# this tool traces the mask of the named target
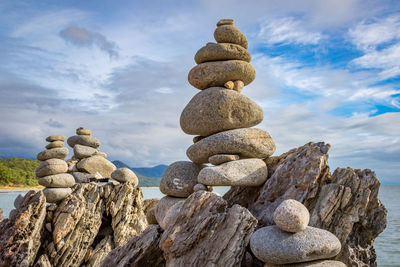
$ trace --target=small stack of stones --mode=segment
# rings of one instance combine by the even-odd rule
[[[209,43],[198,51],[195,56],[196,66],[189,72],[188,79],[190,84],[201,91],[192,98],[181,114],[180,123],[182,130],[187,134],[196,135],[193,140],[194,144],[187,149],[187,155],[191,161],[182,161],[171,164],[164,173],[160,185],[160,189],[167,197],[162,198],[156,206],[155,216],[161,227],[166,226],[169,219],[180,206],[175,204],[180,203],[194,191],[203,190],[210,190],[210,186],[258,186],[263,184],[269,176],[265,160],[275,152],[275,144],[271,137],[266,131],[255,128],[248,128],[259,124],[263,119],[263,110],[259,105],[241,93],[244,86],[252,82],[255,78],[255,71],[250,62],[251,56],[247,49],[248,45],[245,35],[234,25],[234,21],[228,18],[218,21],[214,36],[217,43]],[[207,162],[216,166],[206,166]]]
[[[74,154],[71,159],[67,160],[68,166],[68,172],[72,174],[77,183],[87,183],[93,181],[101,180],[103,178],[110,178],[112,172],[116,169],[115,165],[106,159],[107,155],[103,152],[99,151],[100,142],[91,135],[91,130],[80,127],[76,131],[77,135],[69,137],[67,141],[68,145],[73,148]]]
[[[260,260],[265,263],[264,267],[283,266],[323,266],[342,267],[346,265],[339,261],[325,260],[335,256],[341,251],[341,244],[337,237],[328,231],[308,226],[310,215],[306,207],[301,203],[293,199],[289,199],[282,202],[276,209],[274,213],[274,221],[276,225],[264,227],[257,230],[252,236],[250,240],[250,247],[254,255]]]
[[[68,149],[64,147],[65,136],[53,135],[46,138],[46,142],[51,142],[46,146],[46,150],[41,152],[37,155],[37,159],[43,162],[36,168],[36,174],[39,184],[46,187],[43,191],[44,194],[48,203],[55,203],[65,198],[72,192],[71,187],[75,184],[75,180],[73,176],[67,173],[68,168],[67,164],[64,160],[68,153]]]

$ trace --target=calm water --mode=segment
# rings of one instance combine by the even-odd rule
[[[375,247],[378,257],[378,266],[387,267],[400,266],[400,203],[399,199],[400,193],[400,186],[382,186],[380,190],[379,197],[387,209],[388,211],[388,225],[385,231],[376,239],[374,247]],[[13,206],[14,199],[22,192],[11,192],[9,193],[0,193],[0,207],[3,211],[6,218],[10,212]],[[152,198],[159,198],[164,196],[159,190],[158,187],[142,187],[143,194],[145,199]],[[215,187],[214,191],[222,195],[230,188],[228,187]]]

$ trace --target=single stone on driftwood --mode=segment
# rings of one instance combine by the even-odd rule
[[[68,138],[67,141],[68,145],[73,148],[76,144],[84,145],[85,146],[89,146],[93,148],[97,148],[100,146],[100,142],[95,138],[91,136],[87,135],[76,135]]]
[[[168,224],[163,234],[160,242],[160,246],[163,251],[167,266],[240,266],[242,258],[251,235],[257,222],[248,210],[238,205],[228,209],[227,204],[222,198],[213,193],[201,191],[192,194],[183,202],[179,212],[176,215]]]
[[[160,191],[165,194],[170,196],[179,197],[186,197],[193,193],[193,188],[197,183],[197,177],[202,167],[192,162],[188,161],[180,161],[170,164],[163,174],[160,184]]]
[[[211,156],[208,160],[208,162],[214,165],[220,165],[220,164],[232,161],[239,160],[239,156],[238,155],[224,154],[218,154]]]
[[[43,186],[48,187],[58,188],[71,187],[75,184],[75,180],[73,176],[71,174],[65,173],[62,173],[58,174],[42,177],[38,179],[38,183]]]
[[[120,182],[124,183],[129,181],[130,182],[136,187],[138,184],[138,179],[136,175],[131,169],[127,168],[120,168],[118,169],[117,169],[111,173],[111,178],[112,178]]]
[[[37,177],[41,177],[51,175],[67,172],[68,168],[68,166],[66,162],[62,160],[58,159],[49,159],[47,160],[42,162],[37,168],[35,172]]]
[[[215,40],[219,43],[230,43],[237,44],[241,46],[246,49],[248,48],[248,42],[246,36],[236,27],[232,25],[220,25],[222,26],[218,26],[214,32],[214,36]]]
[[[254,67],[249,63],[244,61],[238,60],[228,60],[226,61],[215,61],[202,63],[196,66],[191,69],[188,75],[188,80],[191,85],[198,89],[203,90],[212,87],[223,87],[226,82],[229,81],[241,80],[246,85],[250,84],[255,78],[256,73]]]
[[[46,149],[58,148],[63,147],[64,147],[64,142],[62,141],[54,141],[50,142],[47,146],[46,144]]]
[[[98,173],[104,178],[109,178],[111,177],[111,173],[116,169],[116,166],[112,163],[103,157],[99,156],[91,156],[91,157],[83,159],[77,164],[77,168],[81,171],[82,171],[93,174]]]
[[[236,154],[241,157],[254,158],[266,158],[272,155],[275,151],[275,143],[269,134],[265,131],[255,128],[245,128],[241,129],[236,129],[218,133],[202,139],[189,147],[186,153],[190,160],[196,163],[207,163],[209,158],[210,157],[217,154]]]
[[[296,233],[290,233],[283,231],[275,225],[261,228],[255,231],[251,238],[250,243],[251,250],[258,259],[264,262],[272,264],[284,264],[304,262],[321,259],[327,259],[335,256],[341,251],[341,245],[337,237],[328,231],[312,227],[308,227],[304,230]]]
[[[310,216],[309,212],[305,206],[301,203],[293,199],[289,199],[283,201],[277,208],[274,212],[274,221],[279,228],[284,231],[296,233],[297,232],[304,230],[307,226],[309,222]]]
[[[248,62],[252,61],[251,60],[251,56],[248,50],[239,45],[230,43],[207,43],[207,45],[203,47],[197,52],[195,56],[195,60],[197,64],[213,61],[234,60],[240,60]]]
[[[47,142],[60,141],[64,142],[63,141],[65,140],[65,136],[59,135],[51,135],[53,136],[48,136],[46,139]]]
[[[136,236],[130,240],[127,244],[119,248],[117,248],[111,251],[102,263],[100,267],[107,267],[111,266],[118,267],[142,267],[146,266],[157,267],[161,267],[165,266],[165,261],[161,250],[159,247],[159,241],[161,237],[162,233],[161,228],[157,225],[151,225],[140,235]]]
[[[18,209],[12,211],[9,218],[0,222],[0,266],[29,266],[33,265],[37,253],[39,249],[42,235],[42,229],[46,215],[46,203],[44,195],[41,191],[36,192],[31,189],[24,197],[19,205]]]
[[[181,114],[180,121],[180,125],[183,131],[188,134],[206,136],[216,133],[232,129],[252,127],[260,123],[263,119],[263,111],[261,107],[249,98],[235,91],[226,89],[222,87],[214,87],[200,92],[194,96],[186,106]]]
[[[268,169],[264,161],[260,159],[244,159],[240,160],[232,161],[216,166],[208,167],[202,169],[199,174],[197,179],[199,183],[211,186],[257,186],[261,185],[265,182],[268,177]]]
[[[46,202],[50,203],[54,203],[58,202],[62,200],[72,193],[72,192],[71,188],[46,188],[42,190],[46,198]]]
[[[66,158],[68,154],[69,153],[68,148],[64,147],[60,148],[54,148],[42,151],[43,152],[38,153],[37,158],[38,160],[43,161],[54,158],[56,159],[60,159],[62,160]]]
[[[284,199],[295,199],[305,205],[310,212],[310,226],[324,229],[333,233],[340,241],[342,245],[342,251],[334,258],[350,266],[376,266],[376,256],[373,246],[374,239],[386,228],[386,210],[382,204],[377,198],[380,184],[374,173],[369,170],[355,170],[351,168],[338,169],[331,175],[327,164],[329,145],[322,143],[309,143],[276,157],[271,157],[266,160],[270,177],[263,186],[251,188],[233,187],[223,196],[231,205],[238,204],[249,209],[258,220],[260,226],[273,225],[273,212]]]

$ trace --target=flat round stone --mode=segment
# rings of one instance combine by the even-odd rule
[[[234,154],[238,155],[242,158],[258,158],[260,159],[270,157],[275,151],[275,143],[269,134],[265,131],[255,128],[243,128],[241,129],[236,129],[217,133],[202,139],[189,147],[186,153],[190,160],[196,163],[207,163],[209,158],[210,157],[217,154]]]
[[[222,19],[218,21],[216,25],[218,26],[227,25],[234,25],[234,20],[232,19]]]
[[[254,255],[260,260],[266,263],[273,264],[285,264],[305,262],[321,259],[331,258],[337,255],[341,249],[341,244],[337,237],[328,231],[312,227],[308,227],[304,230],[296,233],[290,233],[283,231],[275,225],[261,228],[254,232],[250,240],[250,248]]]
[[[76,134],[79,135],[91,135],[91,130],[83,128],[84,127],[79,127],[81,128],[76,129]]]
[[[64,142],[63,141],[65,140],[65,136],[61,135],[50,135],[52,136],[48,136],[46,139],[47,142],[60,141]]]
[[[72,189],[70,188],[45,188],[43,191],[44,194],[46,198],[46,202],[50,203],[54,203],[58,202],[62,200],[72,193]]]
[[[309,222],[310,216],[309,212],[305,206],[297,200],[291,199],[287,199],[282,202],[274,211],[274,221],[278,227],[282,230],[289,232],[293,232],[295,233],[304,230],[307,226]]]
[[[160,191],[165,194],[170,196],[179,197],[187,197],[194,192],[193,188],[197,183],[197,177],[202,167],[192,162],[188,161],[179,161],[175,162],[168,166],[163,175],[160,184]]]
[[[240,128],[246,128],[254,126],[260,123],[264,118],[262,108],[256,103],[249,98],[235,91],[223,88],[224,87],[214,87],[202,91],[195,95],[186,106],[182,112],[180,119],[180,124],[183,131],[188,134],[206,136],[216,133],[228,130]]]
[[[63,160],[64,159],[67,157],[68,153],[69,153],[68,148],[64,147],[60,148],[54,148],[43,151],[39,153],[38,152],[37,158],[38,160],[43,161],[54,158]]]
[[[64,142],[62,141],[54,141],[50,142],[47,146],[46,144],[46,149],[58,148],[63,147],[64,147]]]
[[[76,135],[68,138],[67,142],[69,146],[73,148],[76,144],[84,145],[85,146],[89,146],[94,148],[98,148],[100,146],[100,142],[95,138],[91,136],[87,135]]]
[[[66,162],[60,159],[49,159],[47,160],[42,162],[37,168],[35,172],[37,177],[42,177],[67,172],[68,168],[68,166]]]
[[[243,160],[230,161],[217,166],[203,168],[200,172],[197,178],[198,182],[209,186],[244,186],[248,187],[255,186],[259,186],[263,184],[267,180],[268,176],[268,169],[264,161],[260,159],[241,159]]]
[[[236,27],[232,25],[222,25],[218,27],[217,27],[215,31],[214,32],[214,36],[215,40],[219,43],[231,43],[240,45],[246,49],[248,48],[248,42],[246,36]]]
[[[73,176],[71,174],[67,173],[62,173],[58,174],[42,177],[38,179],[38,183],[43,186],[51,188],[64,188],[71,187],[75,184],[75,180]]]
[[[239,45],[235,44],[227,43],[208,43],[207,45],[198,50],[196,54],[194,59],[197,64],[213,61],[232,60],[240,60],[248,62],[252,61],[251,60],[251,56],[248,50]]]
[[[202,63],[198,65],[191,69],[188,75],[188,80],[191,85],[198,89],[203,90],[212,87],[223,87],[226,82],[229,81],[241,80],[246,85],[250,84],[255,78],[256,73],[254,67],[249,63],[244,61],[238,60],[228,60],[226,61],[215,61]]]

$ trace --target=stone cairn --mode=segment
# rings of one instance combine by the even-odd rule
[[[180,210],[186,198],[195,191],[203,190],[210,191],[212,186],[228,186],[255,187],[264,184],[268,177],[268,171],[265,160],[275,152],[275,143],[266,131],[252,127],[263,121],[263,110],[259,105],[241,93],[243,87],[255,80],[255,69],[250,65],[251,55],[247,50],[248,44],[245,35],[234,25],[234,21],[228,18],[218,21],[214,36],[217,43],[209,43],[198,51],[195,56],[196,66],[190,71],[188,77],[189,83],[201,91],[192,98],[181,114],[180,123],[182,129],[186,134],[194,135],[193,144],[187,150],[187,156],[192,161],[181,161],[171,164],[164,173],[160,185],[161,192],[167,195],[158,201],[154,209],[149,211],[147,216],[153,218],[149,223],[158,223],[164,230]],[[334,257],[340,252],[341,245],[338,239],[328,231],[307,226],[310,216],[306,207],[294,200],[286,200],[275,210],[274,217],[276,225],[258,229],[251,238],[250,246],[254,255],[268,266],[312,261]],[[332,261],[330,266],[344,266],[339,262]],[[209,163],[215,166],[205,165]]]
[[[195,61],[198,65],[189,72],[188,79],[190,84],[201,91],[192,98],[181,114],[180,123],[182,130],[187,134],[196,135],[193,140],[194,144],[187,149],[187,155],[191,161],[181,161],[171,164],[164,173],[160,185],[161,192],[167,195],[159,201],[154,211],[156,220],[164,229],[170,219],[181,206],[173,204],[180,203],[194,191],[205,190],[211,191],[211,186],[258,186],[263,184],[268,176],[267,166],[263,159],[272,155],[275,150],[275,144],[271,137],[266,131],[255,128],[248,128],[259,124],[263,119],[263,110],[259,105],[241,93],[244,86],[252,82],[255,78],[255,70],[250,63],[251,56],[247,49],[248,45],[245,35],[234,25],[234,21],[229,18],[218,21],[214,36],[217,43],[209,43],[198,51],[195,56]],[[215,166],[207,166],[206,163],[210,163]]]
[[[287,264],[291,264],[301,263],[305,266],[330,266],[341,267],[346,265],[340,261],[326,260],[335,256],[341,251],[341,244],[338,238],[329,231],[313,227],[308,226],[310,215],[306,207],[301,203],[292,199],[286,199],[275,209],[273,218],[276,225],[261,228],[254,232],[250,240],[250,248],[254,255],[260,260],[265,263],[264,267],[281,266]]]
[[[91,135],[91,130],[80,127],[76,131],[77,135],[69,137],[67,141],[68,145],[73,149],[74,154],[71,159],[67,160],[68,168],[68,172],[72,174],[77,183],[86,183],[94,181],[106,181],[111,178],[111,174],[116,168],[113,163],[106,159],[106,153],[99,151],[100,142]]]
[[[72,175],[67,173],[68,169],[67,163],[64,160],[68,153],[68,149],[64,145],[65,136],[53,135],[46,138],[46,142],[51,142],[46,146],[46,150],[41,152],[37,155],[37,159],[42,162],[36,170],[36,174],[39,184],[46,187],[43,191],[44,194],[48,203],[55,203],[65,198],[72,192],[71,187],[75,184],[75,180]]]

